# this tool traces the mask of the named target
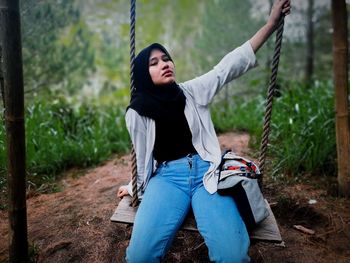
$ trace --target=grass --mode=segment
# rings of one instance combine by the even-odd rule
[[[336,167],[335,161],[336,157],[334,98],[333,85],[329,82],[315,82],[314,86],[308,88],[304,85],[297,83],[292,83],[289,87],[282,90],[281,96],[275,99],[273,106],[273,112],[272,116],[269,151],[268,155],[273,161],[268,169],[272,171],[272,177],[291,175],[298,179],[298,174],[318,174],[335,175]],[[264,108],[264,98],[259,95],[254,98],[243,102],[238,102],[233,99],[231,105],[226,105],[222,103],[213,105],[213,113],[212,117],[218,131],[221,132],[233,129],[246,131],[253,136],[253,148],[258,149],[262,132]]]
[[[97,164],[107,159],[114,153],[124,153],[129,149],[130,143],[124,120],[125,107],[120,106],[110,103],[106,105],[91,104],[72,105],[62,98],[49,103],[43,100],[32,103],[26,110],[27,177],[28,181],[28,187],[43,192],[60,190],[55,183],[61,172],[71,167],[86,167]],[[273,161],[267,164],[273,178],[288,176],[298,179],[303,174],[314,174],[331,176],[336,174],[336,150],[334,114],[334,100],[333,87],[330,82],[316,82],[312,88],[306,88],[303,84],[293,83],[281,90],[281,96],[275,99],[273,108],[272,123],[268,157]],[[234,98],[228,103],[219,102],[212,105],[212,119],[218,132],[233,130],[247,131],[252,136],[251,145],[258,152],[262,128],[265,100],[264,96],[258,95],[248,100],[238,100]],[[1,124],[0,129],[0,191],[5,194],[6,182],[4,128]]]
[[[305,86],[297,84],[283,94],[283,96],[277,100],[275,109],[272,120],[274,132],[271,135],[271,154],[275,159],[273,175],[282,174],[292,174],[296,175],[305,173],[318,174],[335,175],[336,171],[336,148],[335,125],[334,98],[334,90],[331,82],[316,83],[313,87],[306,89]]]
[[[211,111],[212,119],[217,132],[220,133],[226,132],[231,130],[244,131],[249,133],[252,137],[251,145],[253,148],[257,148],[260,142],[259,141],[262,132],[262,128],[264,109],[264,99],[262,96],[258,96],[252,99],[241,101],[232,98],[229,103],[218,102],[213,105]]]
[[[124,107],[120,107],[113,105],[108,106],[98,105],[89,105],[83,104],[79,106],[74,106],[68,103],[65,100],[61,99],[50,103],[43,101],[38,101],[34,103],[26,108],[26,157],[27,177],[28,187],[45,191],[47,185],[53,184],[54,188],[50,187],[50,191],[55,190],[54,184],[61,172],[71,167],[85,167],[93,165],[107,159],[114,153],[125,153],[129,148],[130,143],[129,138],[124,121]],[[0,189],[6,188],[6,180],[4,134],[4,129],[2,124],[0,135],[1,148],[0,149]]]

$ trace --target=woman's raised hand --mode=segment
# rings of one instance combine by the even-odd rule
[[[274,5],[272,9],[268,20],[266,24],[256,32],[250,40],[250,43],[254,52],[256,53],[259,49],[265,42],[277,27],[280,19],[281,15],[287,15],[290,13],[291,7],[291,1],[289,0],[275,0]]]
[[[278,24],[281,15],[284,15],[285,16],[289,14],[291,9],[291,1],[289,0],[275,0],[274,4],[271,11],[268,21],[268,24],[272,25],[270,26],[276,27]]]

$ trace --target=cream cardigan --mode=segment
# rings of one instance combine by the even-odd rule
[[[222,88],[227,83],[238,77],[256,65],[256,56],[248,40],[242,45],[229,53],[211,70],[205,74],[188,81],[179,84],[186,98],[186,103],[184,112],[192,134],[192,142],[195,149],[202,159],[210,162],[210,166],[203,178],[203,183],[206,190],[213,195],[217,190],[217,174],[215,172],[221,160],[221,152],[220,147],[211,118],[209,109],[209,105],[213,98]],[[156,162],[153,158],[153,150],[155,139],[155,124],[154,120],[147,117],[141,116],[133,109],[129,109],[125,115],[127,129],[128,129],[136,153],[137,163],[137,173],[138,195],[141,199],[146,188],[150,178],[156,167]],[[127,186],[129,194],[133,196],[131,182]]]

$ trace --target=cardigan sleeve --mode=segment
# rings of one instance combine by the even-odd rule
[[[191,80],[185,82],[179,85],[184,89],[191,95],[196,103],[204,106],[210,103],[215,95],[218,93],[225,84],[240,76],[246,72],[250,69],[256,66],[256,57],[249,40],[242,45],[229,53],[223,57],[221,61],[210,71],[202,75]]]
[[[138,189],[142,189],[143,179],[145,168],[146,144],[145,145],[146,137],[146,122],[145,117],[140,116],[137,112],[130,108],[125,115],[126,125],[136,154],[137,168],[137,185]],[[128,193],[133,197],[132,184],[131,180],[127,186]]]

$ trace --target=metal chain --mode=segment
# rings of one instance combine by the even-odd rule
[[[281,51],[282,41],[284,26],[284,16],[282,16],[279,22],[278,28],[276,33],[276,37],[274,53],[272,64],[272,68],[267,97],[264,121],[263,132],[260,151],[259,163],[259,167],[262,175],[259,181],[260,186],[262,186],[262,182],[264,173],[266,156],[267,152],[268,143],[268,139],[270,131],[270,126],[272,111],[272,105],[275,92],[276,85],[276,81],[278,69],[280,55]]]
[[[136,7],[136,0],[131,0],[130,15],[130,82],[131,96],[135,90],[134,77],[134,71],[135,49],[135,39]],[[138,197],[137,180],[137,171],[136,154],[133,146],[132,149],[131,153],[132,171],[132,190],[133,194],[132,201],[132,207],[137,207],[139,203]]]

